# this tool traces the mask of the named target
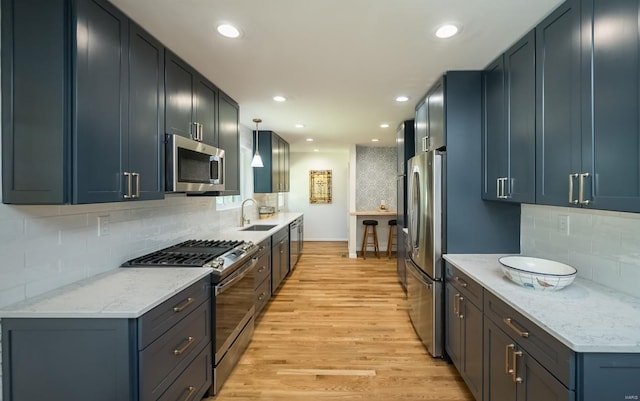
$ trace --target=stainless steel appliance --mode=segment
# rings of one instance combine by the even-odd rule
[[[303,217],[299,217],[290,224],[290,270],[293,271],[302,253],[303,243]]]
[[[183,192],[200,193],[210,191],[223,191],[225,187],[225,151],[198,141],[177,135],[166,134],[165,181],[165,192]]]
[[[409,247],[406,268],[407,294],[409,305],[409,315],[416,332],[432,356],[440,358],[443,354],[443,340],[444,336],[442,282],[443,274],[442,255],[443,227],[442,219],[443,215],[443,179],[442,170],[444,153],[430,151],[424,153],[420,153],[409,160],[408,169],[408,219]]]
[[[255,269],[258,260],[255,256],[260,248],[251,242],[231,241],[189,240],[178,244],[126,262],[122,267],[213,267],[212,279],[212,315],[213,351],[213,377],[212,394],[217,394],[250,341],[254,330],[255,293],[254,289]]]

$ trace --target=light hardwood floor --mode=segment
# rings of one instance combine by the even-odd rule
[[[270,400],[288,401],[297,400],[356,400],[369,401],[440,400],[473,401],[472,397],[454,367],[441,360],[430,357],[414,333],[406,311],[407,305],[404,293],[396,280],[396,259],[369,257],[365,260],[347,258],[347,242],[305,242],[304,253],[294,271],[286,280],[259,319],[252,342],[218,396],[205,399],[211,401]]]

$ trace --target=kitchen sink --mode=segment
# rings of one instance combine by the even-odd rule
[[[253,225],[242,229],[239,231],[268,231],[277,226],[275,225],[263,225],[259,224],[257,225]]]

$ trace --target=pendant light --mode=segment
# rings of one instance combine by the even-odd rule
[[[259,131],[258,128],[258,124],[262,122],[262,120],[258,118],[254,118],[252,122],[256,123],[255,137],[255,141],[256,147],[255,152],[253,158],[251,162],[251,167],[264,167],[262,159],[259,153],[258,144],[258,135]]]

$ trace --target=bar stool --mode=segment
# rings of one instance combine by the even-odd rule
[[[366,259],[366,252],[369,245],[374,247],[375,256],[379,258],[379,250],[377,232],[376,226],[378,225],[378,220],[363,220],[364,229],[362,247],[362,255],[363,259]],[[372,239],[372,242],[368,241]]]
[[[389,229],[388,237],[387,250],[387,254],[388,258],[391,258],[392,248],[393,244],[397,245],[397,231],[396,227],[397,225],[397,221],[396,219],[392,219],[388,221]],[[393,241],[396,240],[396,242]]]

